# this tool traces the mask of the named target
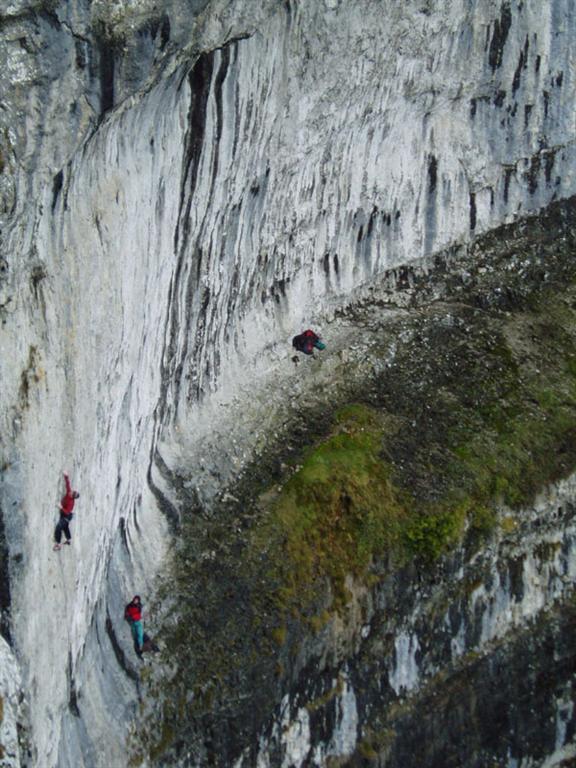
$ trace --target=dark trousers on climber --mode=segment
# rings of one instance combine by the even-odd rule
[[[72,515],[65,515],[61,513],[59,521],[56,526],[55,531],[55,540],[57,544],[60,544],[63,532],[67,542],[69,542],[71,538],[71,535],[69,527],[69,523],[72,519]]]

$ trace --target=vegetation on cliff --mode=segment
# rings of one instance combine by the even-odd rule
[[[315,392],[295,441],[288,427],[283,439],[300,446],[272,470],[265,463],[253,468],[218,510],[194,510],[185,516],[183,544],[176,553],[164,598],[177,606],[177,619],[165,625],[166,661],[176,672],[172,679],[163,683],[173,695],[163,720],[170,723],[234,711],[235,727],[222,725],[214,738],[230,750],[256,731],[301,664],[332,617],[346,617],[350,582],[367,590],[397,567],[409,562],[427,570],[441,554],[460,542],[475,547],[499,524],[514,525],[515,518],[547,484],[571,473],[576,466],[576,276],[573,261],[574,227],[566,228],[565,215],[574,216],[574,206],[552,208],[547,218],[532,220],[522,228],[504,228],[485,237],[470,250],[451,254],[431,272],[412,275],[408,310],[389,313],[399,291],[383,292],[385,299],[348,310],[348,319],[358,325],[359,364],[347,363],[333,390]],[[497,512],[505,505],[511,511],[504,524]],[[156,755],[171,745],[150,745]],[[564,229],[564,237],[555,239],[554,230]],[[240,704],[249,695],[250,707]]]

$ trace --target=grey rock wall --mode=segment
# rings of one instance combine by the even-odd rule
[[[22,736],[22,731],[26,723],[26,715],[21,686],[22,685],[17,661],[5,640],[0,637],[0,744],[2,748],[0,752],[0,765],[4,768],[21,765],[21,757],[27,757],[25,740]]]
[[[575,192],[573,111],[574,85],[573,1],[472,3],[456,0],[446,4],[326,1],[322,3],[171,2],[160,13],[151,3],[8,3],[2,8],[0,165],[1,225],[0,300],[2,507],[9,557],[3,568],[10,581],[12,638],[30,703],[31,739],[37,766],[121,763],[125,755],[123,733],[138,692],[111,641],[111,630],[125,654],[131,652],[120,609],[133,592],[149,590],[179,516],[168,498],[170,471],[191,472],[188,489],[208,501],[243,466],[262,439],[259,394],[289,370],[288,341],[303,322],[321,325],[387,268],[415,260]],[[65,469],[81,492],[71,551],[53,553],[50,544]],[[105,754],[89,751],[104,733],[111,734]],[[113,690],[118,710],[104,705]]]

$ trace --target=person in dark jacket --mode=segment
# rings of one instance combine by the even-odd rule
[[[314,348],[321,350],[325,349],[326,345],[321,340],[319,336],[315,332],[310,329],[308,329],[293,338],[292,345],[295,349],[308,355],[313,355]]]
[[[126,605],[124,613],[124,617],[130,625],[136,653],[141,658],[144,642],[144,635],[142,619],[142,605],[140,595],[135,595],[131,602]]]
[[[66,493],[62,498],[59,506],[60,514],[60,518],[55,530],[55,539],[54,550],[59,550],[61,546],[62,533],[64,533],[66,539],[64,543],[70,545],[71,536],[69,526],[69,524],[73,517],[73,511],[75,504],[75,500],[80,497],[78,492],[72,490],[68,475],[64,472],[64,477],[66,489]]]

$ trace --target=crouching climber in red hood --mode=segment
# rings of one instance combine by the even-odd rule
[[[142,605],[140,595],[135,595],[131,602],[126,605],[124,613],[124,617],[130,625],[136,653],[141,658],[144,642],[144,634],[142,620]]]
[[[308,355],[313,355],[314,348],[321,350],[325,349],[326,345],[315,332],[310,329],[308,329],[293,338],[292,345],[295,349]]]
[[[65,544],[70,545],[71,536],[69,526],[69,524],[73,517],[73,511],[76,499],[79,498],[79,493],[72,490],[68,475],[64,472],[64,477],[66,489],[66,493],[62,498],[59,506],[60,514],[60,518],[55,530],[55,540],[54,549],[58,551],[61,547],[62,532],[66,539]]]

